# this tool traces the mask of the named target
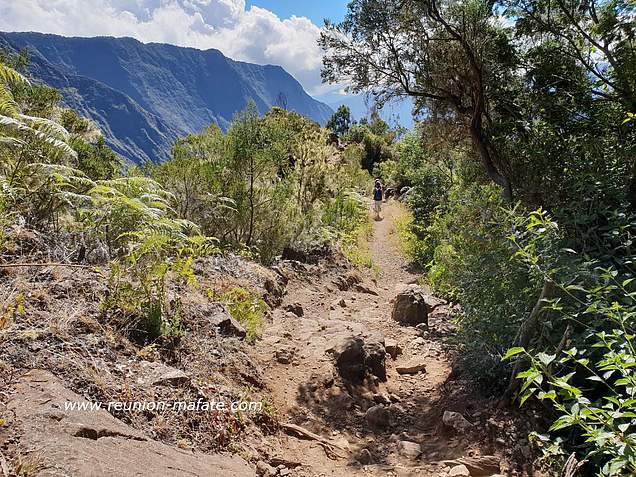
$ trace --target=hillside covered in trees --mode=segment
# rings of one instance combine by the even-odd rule
[[[170,157],[170,148],[177,137],[198,132],[213,123],[226,131],[236,112],[245,108],[249,100],[254,101],[259,112],[264,113],[274,106],[281,106],[324,124],[332,112],[330,107],[312,98],[295,79],[280,66],[250,64],[229,59],[216,49],[202,50],[157,43],[145,44],[131,38],[74,38],[31,32],[0,33],[0,48],[15,52],[28,51],[30,72],[35,77],[60,91],[64,104],[97,123],[107,142],[118,154],[135,163],[163,161]]]
[[[62,104],[60,92],[28,74],[28,56],[5,51],[0,61],[0,388],[0,467],[5,475],[37,475],[56,466],[73,475],[88,475],[67,449],[81,448],[104,476],[132,472],[129,455],[140,455],[149,475],[159,475],[178,462],[174,475],[384,475],[487,475],[636,476],[636,289],[633,240],[636,229],[636,84],[635,5],[628,1],[352,0],[342,23],[326,23],[321,35],[324,81],[373,95],[377,106],[368,118],[355,122],[344,105],[323,126],[281,105],[267,110],[252,101],[222,129],[212,121],[200,132],[175,139],[167,160],[132,166],[109,148],[98,125]],[[74,415],[45,407],[49,401],[124,402],[209,400],[212,394],[227,400],[260,403],[259,411],[239,413],[166,412],[100,409],[99,420],[88,412],[78,429]],[[412,96],[419,121],[412,130],[391,127],[377,113],[388,100]],[[371,188],[376,177],[383,185],[382,211],[373,221]],[[118,445],[140,446],[135,452],[115,452]],[[42,455],[31,451],[38,446],[56,449]]]

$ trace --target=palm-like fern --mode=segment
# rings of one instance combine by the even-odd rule
[[[15,70],[1,63],[0,64],[0,115],[5,116],[14,117],[19,114],[19,108],[12,95],[10,88],[16,85],[28,85],[29,81],[25,77]]]
[[[66,143],[69,138],[69,134],[62,126],[51,120],[22,114],[12,92],[13,87],[30,85],[29,80],[19,72],[4,64],[0,63],[0,144],[16,147],[24,146],[25,139],[32,137],[48,144],[54,148],[58,153],[75,158],[77,154]]]

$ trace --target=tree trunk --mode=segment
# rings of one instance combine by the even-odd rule
[[[503,189],[503,195],[506,200],[511,202],[513,198],[512,186],[509,179],[498,170],[496,166],[491,152],[488,147],[486,139],[483,132],[482,121],[483,109],[483,98],[476,101],[469,128],[473,145],[476,149],[481,159],[489,178]]]
[[[255,209],[254,202],[254,169],[253,162],[250,171],[249,199],[250,209],[249,224],[248,237],[246,243],[247,246],[251,246],[253,236],[254,222]]]
[[[540,296],[527,319],[523,322],[520,328],[517,341],[516,346],[527,349],[535,335],[538,327],[540,323],[539,319],[542,313],[545,304],[544,301],[553,297],[556,287],[555,283],[551,280],[545,280]],[[524,360],[518,359],[513,368],[510,378],[509,384],[502,398],[506,402],[510,402],[513,396],[518,390],[521,383],[517,378],[517,376],[521,370]]]

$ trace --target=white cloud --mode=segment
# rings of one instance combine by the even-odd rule
[[[307,18],[295,16],[282,20],[270,11],[254,6],[246,11],[245,0],[0,0],[0,31],[37,31],[70,36],[130,36],[144,42],[161,42],[204,49],[215,47],[231,58],[261,64],[279,64],[297,78],[310,93],[317,94],[333,88],[320,83],[320,73],[322,52],[317,43],[320,29]]]

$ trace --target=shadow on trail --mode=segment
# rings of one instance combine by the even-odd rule
[[[398,441],[411,441],[420,444],[422,451],[420,459],[411,463],[415,465],[443,461],[470,454],[471,450],[479,449],[479,453],[489,453],[493,450],[484,438],[483,429],[475,430],[473,438],[470,431],[461,435],[443,425],[442,418],[445,410],[453,410],[471,417],[479,409],[482,398],[471,393],[466,383],[449,375],[437,385],[430,384],[431,377],[425,373],[409,376],[398,376],[395,372],[389,373],[388,382],[382,382],[373,376],[367,376],[360,385],[342,379],[333,365],[333,376],[325,378],[314,375],[306,382],[299,385],[295,396],[296,404],[292,419],[301,424],[310,415],[312,430],[327,437],[342,436],[350,443],[352,465],[359,460],[364,461],[370,452],[373,463],[391,465],[396,463],[388,460],[390,454],[399,453]],[[442,323],[447,322],[447,317],[436,314],[431,317],[433,328],[426,339],[430,341],[443,342],[453,331]],[[382,402],[390,416],[389,422],[374,426],[365,416],[366,410]],[[387,354],[387,369],[391,359]]]
[[[313,424],[315,429],[330,437],[326,432],[335,430],[346,437],[350,444],[352,454],[350,463],[364,459],[365,449],[371,454],[373,464],[390,464],[387,458],[395,449],[398,441],[410,441],[419,443],[422,450],[420,461],[425,462],[434,462],[453,459],[463,455],[468,455],[471,446],[467,445],[466,435],[458,436],[453,430],[449,430],[442,425],[443,410],[450,409],[469,414],[475,410],[466,399],[466,393],[460,382],[447,380],[436,389],[414,393],[388,406],[391,417],[390,422],[385,426],[372,428],[365,418],[365,411],[378,403],[373,398],[373,394],[381,390],[382,385],[376,386],[371,383],[356,386],[343,383],[326,388],[318,388],[314,382],[300,384],[296,398],[300,413],[293,418],[302,420],[307,418],[306,409],[316,418]],[[480,445],[480,453],[489,453],[492,449],[488,446]],[[424,374],[410,379],[425,379]]]

